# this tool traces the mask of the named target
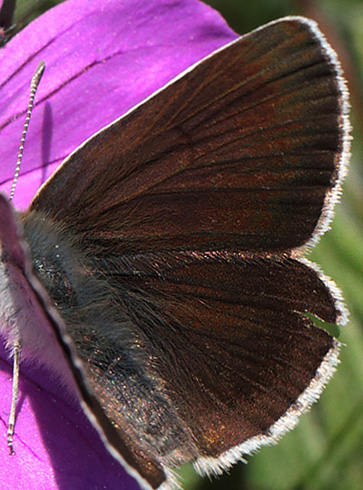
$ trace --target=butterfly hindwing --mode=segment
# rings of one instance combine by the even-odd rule
[[[331,369],[336,361],[338,345],[334,338],[319,328],[304,314],[308,312],[330,322],[336,321],[338,312],[335,300],[328,288],[313,269],[302,263],[292,260],[279,259],[253,260],[244,257],[200,254],[192,256],[182,255],[177,260],[166,257],[134,257],[135,268],[134,273],[123,264],[104,264],[112,284],[122,292],[123,304],[127,308],[142,349],[153,361],[154,377],[162,380],[164,389],[181,419],[186,422],[197,450],[192,459],[205,455],[216,458],[232,447],[246,443],[246,453],[249,440],[262,434],[267,435],[272,426],[294,407],[296,417],[308,407],[331,375]],[[153,272],[142,274],[136,271],[143,260],[158,265]],[[273,440],[291,427],[295,421],[294,417],[282,423]],[[118,390],[109,375],[109,381],[99,385],[101,399],[104,389]],[[112,418],[123,412],[122,406],[113,406]],[[155,402],[152,412],[161,413]],[[307,400],[298,401],[304,392]],[[146,424],[142,423],[138,429],[141,433]],[[161,425],[168,431],[170,423]],[[154,404],[151,396],[149,407]],[[118,398],[114,392],[110,398]],[[161,451],[160,457],[168,457]]]

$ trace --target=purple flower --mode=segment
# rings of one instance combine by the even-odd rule
[[[35,108],[26,143],[23,163],[14,200],[17,209],[25,209],[39,187],[66,157],[87,138],[163,85],[186,68],[236,37],[217,13],[196,0],[126,0],[100,0],[96,2],[85,0],[70,0],[53,9],[34,21],[0,51],[1,108],[0,117],[0,186],[2,191],[9,192],[26,109],[31,77],[40,60],[44,60],[47,68],[38,91]],[[105,450],[97,434],[83,414],[78,402],[72,401],[65,390],[40,366],[23,364],[14,443],[16,455],[9,457],[6,441],[7,422],[11,398],[11,369],[6,351],[2,350],[0,376],[1,407],[0,412],[3,429],[0,437],[1,489],[25,488],[30,490],[43,488],[68,490],[105,488],[110,489],[137,489],[138,485]]]

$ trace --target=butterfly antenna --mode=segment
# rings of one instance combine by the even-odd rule
[[[38,66],[32,78],[30,88],[30,94],[26,116],[19,148],[17,160],[11,189],[10,194],[9,200],[13,200],[12,199],[14,195],[20,170],[22,160],[25,141],[32,111],[33,108],[35,95],[41,79],[45,69],[45,64],[42,60]]]

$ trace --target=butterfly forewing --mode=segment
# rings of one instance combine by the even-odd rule
[[[309,24],[296,20],[290,20],[273,24],[244,36],[211,56],[119,120],[99,133],[68,159],[32,203],[31,210],[46,210],[55,220],[62,220],[88,234],[95,247],[111,246],[118,251],[148,251],[179,249],[187,246],[191,249],[278,251],[301,246],[310,239],[321,215],[327,195],[337,183],[342,147],[342,90],[337,78],[337,68]],[[68,188],[76,188],[78,192],[63,192]]]

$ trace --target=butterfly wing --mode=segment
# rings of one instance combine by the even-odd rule
[[[133,271],[124,264],[109,264],[108,273],[114,287],[118,288],[132,320],[132,328],[137,331],[141,347],[154,362],[155,377],[162,380],[164,392],[172,403],[176,416],[172,421],[166,419],[158,401],[151,396],[147,403],[152,414],[161,417],[161,426],[153,446],[159,451],[158,457],[167,465],[179,464],[192,460],[202,472],[217,473],[262,445],[275,442],[296,424],[298,416],[309,408],[333,373],[339,349],[338,342],[325,331],[315,327],[313,321],[304,314],[309,312],[325,321],[334,322],[338,319],[335,300],[328,288],[311,267],[292,259],[251,259],[238,255],[181,254],[178,258],[147,256],[137,257],[138,266],[143,262],[157,264],[157,271],[140,274],[141,267]],[[114,400],[118,398],[118,386],[114,384],[114,365],[103,374],[102,382],[94,386],[99,398]],[[189,436],[189,446],[182,439],[164,437],[178,421],[178,417],[188,425],[183,437]],[[110,420],[120,420],[125,407],[114,403],[105,403]],[[140,418],[139,434],[151,430],[148,418]],[[124,283],[129,291],[125,294]]]
[[[270,24],[245,36],[211,56],[90,139],[68,159],[38,193],[23,220],[26,230],[36,215],[47,218],[70,237],[89,280],[103,281],[111,294],[101,296],[96,324],[103,325],[104,310],[115,311],[116,323],[100,330],[86,322],[74,323],[71,307],[60,308],[83,362],[88,382],[110,420],[114,433],[104,421],[103,435],[108,440],[121,436],[119,452],[127,454],[129,463],[153,489],[162,485],[167,467],[193,460],[201,471],[216,473],[255,448],[278,439],[318,395],[333,370],[337,354],[337,342],[324,331],[315,327],[306,312],[331,322],[342,318],[342,309],[334,292],[312,267],[296,259],[300,248],[324,231],[343,173],[343,160],[347,150],[346,94],[335,57],[312,22],[294,18]],[[62,287],[69,288],[68,276]]]
[[[346,127],[344,123],[346,107],[344,87],[332,52],[322,39],[313,23],[299,19],[292,19],[274,23],[244,36],[209,57],[117,121],[95,135],[67,159],[37,195],[31,205],[32,210],[46,210],[52,219],[61,220],[90,236],[96,247],[111,247],[116,251],[170,250],[188,247],[195,250],[226,250],[286,251],[304,245],[314,235],[325,230],[323,222],[339,186]]]

